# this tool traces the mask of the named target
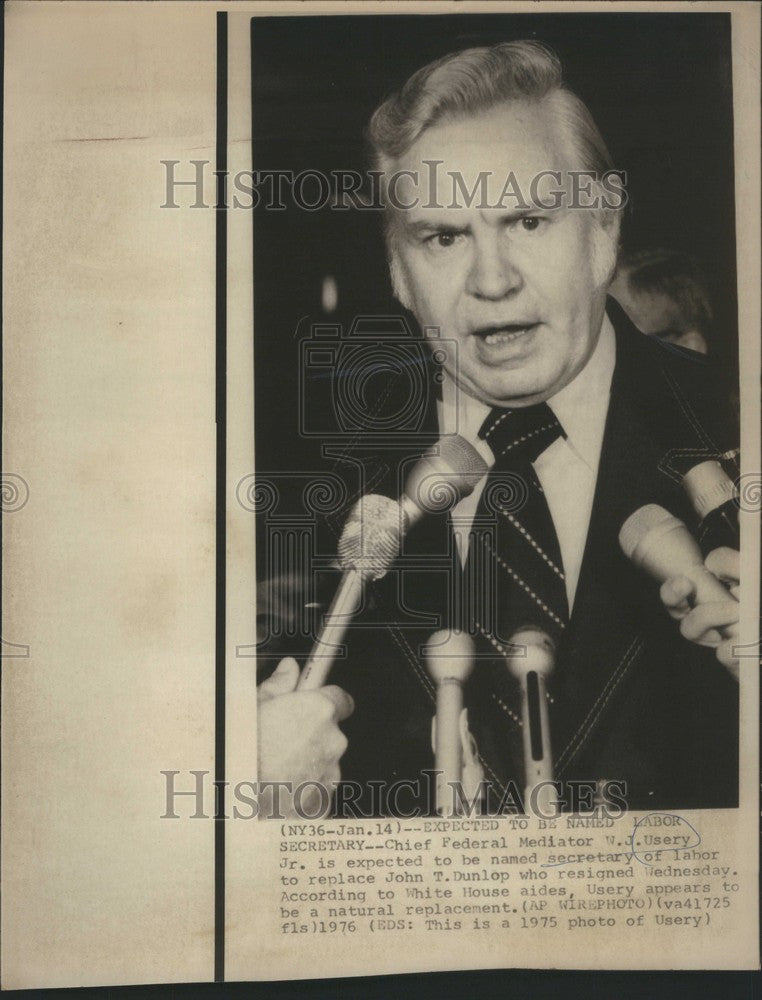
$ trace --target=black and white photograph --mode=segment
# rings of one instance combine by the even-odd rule
[[[737,301],[730,17],[723,13],[567,13],[257,18],[252,21],[252,175],[238,178],[238,200],[253,205],[258,648],[260,776],[303,786],[308,813],[322,793],[327,816],[441,815],[735,807],[738,803],[739,486],[740,464]]]

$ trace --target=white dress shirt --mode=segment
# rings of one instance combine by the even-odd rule
[[[615,361],[615,335],[609,319],[605,316],[597,344],[585,367],[569,384],[547,401],[567,437],[558,437],[532,464],[545,494],[558,539],[563,563],[569,609],[573,607],[587,536],[596,484]],[[445,373],[438,413],[440,434],[458,433],[474,444],[491,466],[494,460],[489,444],[478,438],[478,432],[491,407],[468,395]],[[453,509],[452,515],[462,565],[466,562],[468,533],[486,481],[486,475],[473,492]]]

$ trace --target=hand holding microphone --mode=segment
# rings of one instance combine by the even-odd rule
[[[658,505],[646,505],[630,516],[621,529],[619,540],[625,555],[661,583],[660,597],[670,615],[681,623],[681,633],[690,641],[716,649],[718,660],[737,678],[739,665],[731,650],[737,641],[740,607],[737,600],[739,576],[738,565],[739,553],[727,548],[715,549],[704,561],[697,543],[684,524]],[[719,579],[725,579],[730,585],[730,591]]]
[[[280,814],[290,817],[328,815],[335,786],[341,776],[339,761],[347,747],[347,741],[338,724],[350,716],[354,708],[353,699],[342,689],[333,685],[323,687],[317,691],[295,691],[300,670],[295,659],[287,658],[282,660],[275,672],[258,686],[257,734],[258,738],[258,778],[260,783],[275,782],[290,782],[290,788],[284,788],[278,796]],[[275,789],[262,788],[263,799],[260,803],[263,815],[277,815],[278,811],[265,798],[269,793],[272,801]],[[304,793],[298,801],[301,813],[295,808],[294,793],[302,784]]]
[[[420,459],[412,470],[400,501],[378,495],[366,495],[357,502],[345,526],[337,549],[343,576],[316,641],[300,676],[295,659],[282,660],[274,674],[258,687],[259,776],[261,781],[291,781],[294,788],[302,782],[318,783],[326,793],[317,807],[328,813],[334,787],[340,779],[339,761],[348,744],[338,725],[355,710],[351,696],[335,685],[324,686],[349,624],[361,606],[366,583],[383,577],[399,554],[402,538],[412,525],[430,511],[442,510],[442,502],[453,503],[470,494],[487,470],[486,463],[471,445],[457,435],[443,439]],[[313,803],[301,802],[303,812],[313,815]],[[285,805],[288,815],[294,815],[293,805]]]

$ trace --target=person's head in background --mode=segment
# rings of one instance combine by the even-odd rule
[[[713,319],[713,312],[702,271],[697,261],[687,254],[667,249],[648,249],[625,255],[620,259],[615,279],[610,288],[610,294],[619,301],[631,320],[642,332],[703,354],[708,353]]]

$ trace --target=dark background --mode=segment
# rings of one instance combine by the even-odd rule
[[[563,62],[567,84],[587,103],[610,149],[616,168],[627,170],[629,202],[623,232],[624,249],[667,247],[693,254],[706,269],[715,310],[720,375],[730,392],[737,383],[737,336],[730,21],[728,14],[684,13],[412,15],[256,18],[252,19],[253,169],[366,170],[363,132],[372,110],[416,69],[432,59],[461,48],[517,38],[537,38],[554,48]],[[302,210],[287,198],[285,212],[256,209],[254,247],[257,472],[320,468],[318,443],[298,434],[299,342],[321,318],[321,285],[326,273],[336,277],[339,306],[330,321],[349,325],[357,314],[402,312],[391,299],[378,212]]]

